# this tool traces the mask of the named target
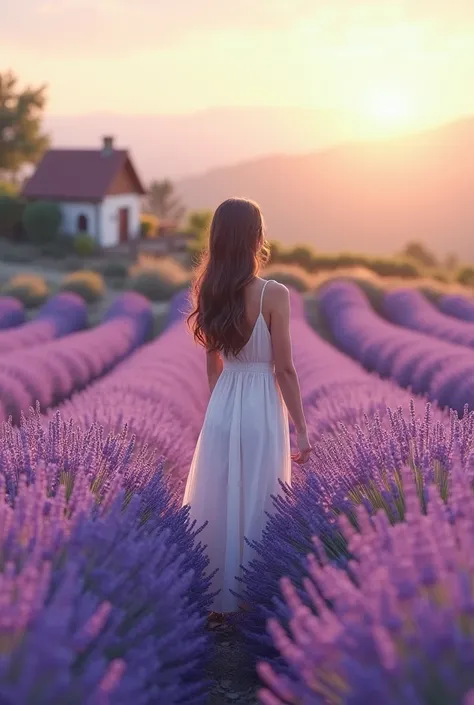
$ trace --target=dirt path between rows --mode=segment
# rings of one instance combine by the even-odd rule
[[[210,630],[214,640],[214,655],[208,670],[208,677],[214,682],[206,705],[228,705],[233,702],[239,705],[258,705],[257,695],[258,681],[243,647],[239,633],[235,626],[224,624],[226,625],[217,625]]]

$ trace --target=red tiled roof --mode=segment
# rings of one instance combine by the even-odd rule
[[[53,149],[46,152],[33,175],[27,182],[23,189],[23,195],[28,198],[85,201],[100,201],[105,197],[114,178],[127,163],[136,185],[135,193],[143,195],[145,191],[134,169],[126,150],[113,150],[107,154],[100,150],[83,150]]]

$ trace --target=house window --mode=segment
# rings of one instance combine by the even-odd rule
[[[86,215],[82,214],[81,213],[78,217],[77,222],[77,231],[80,232],[87,232],[88,230],[88,219]]]

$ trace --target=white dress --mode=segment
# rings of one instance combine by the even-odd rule
[[[183,505],[190,504],[191,517],[200,525],[209,522],[199,537],[206,546],[210,561],[209,574],[218,568],[212,587],[213,591],[220,590],[211,608],[217,612],[231,612],[238,610],[238,600],[230,591],[238,592],[241,585],[236,579],[241,573],[240,565],[247,563],[254,552],[243,539],[260,540],[266,521],[266,512],[272,512],[271,495],[281,493],[280,481],[291,484],[291,464],[288,419],[288,414],[275,378],[270,334],[261,310],[266,281],[262,288],[259,314],[249,340],[237,357],[224,358],[224,367],[211,396],[188,476]]]

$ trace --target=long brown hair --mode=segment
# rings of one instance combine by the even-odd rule
[[[254,202],[244,199],[231,198],[225,201],[215,211],[211,224],[208,249],[204,254],[198,267],[193,285],[192,298],[193,309],[187,320],[195,339],[209,351],[218,351],[227,356],[237,355],[247,342],[250,331],[246,317],[244,292],[246,287],[257,275],[268,254],[264,237],[264,222],[259,206]]]

